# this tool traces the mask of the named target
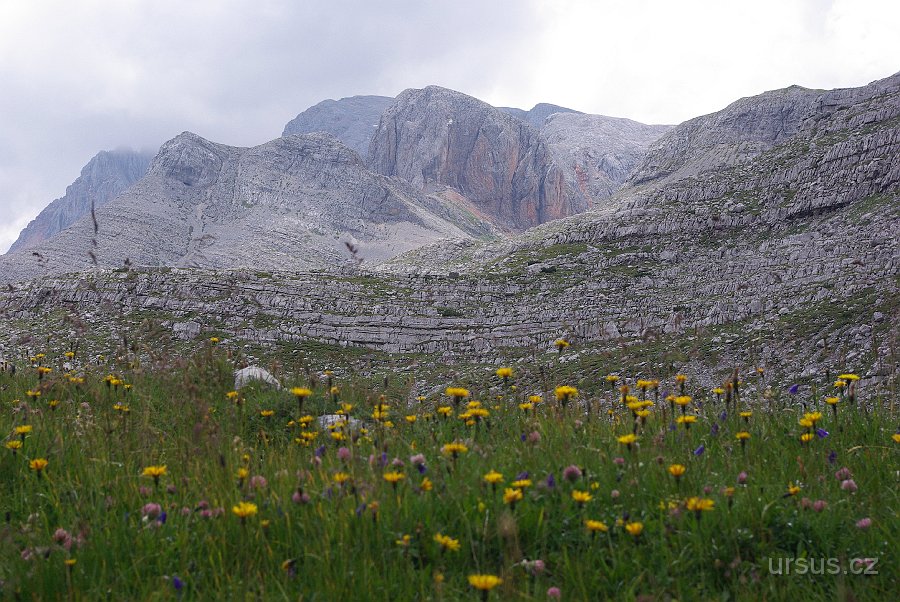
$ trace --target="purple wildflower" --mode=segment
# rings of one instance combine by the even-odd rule
[[[172,583],[173,587],[179,595],[184,586],[184,582],[177,576],[172,576]]]
[[[705,446],[701,444],[700,446],[693,451],[693,455],[697,456],[701,456],[705,451]]]
[[[326,446],[322,445],[316,449],[314,453],[316,457],[320,458],[324,455],[326,450]]]
[[[789,394],[793,395],[797,395],[798,394],[800,385],[798,384],[793,384],[788,390]]]
[[[821,428],[817,428],[816,431],[817,436],[821,439],[823,439],[829,436],[829,432]]]
[[[853,479],[847,479],[841,482],[841,489],[846,491],[850,491],[852,493],[858,491],[858,487]]]
[[[160,505],[155,503],[146,503],[142,509],[142,513],[146,519],[154,519],[158,517],[161,513],[162,509]]]
[[[556,484],[555,478],[553,474],[554,473],[550,473],[547,478],[546,480],[546,484],[548,488],[555,488]]]
[[[568,481],[573,482],[581,478],[582,474],[581,470],[578,466],[570,465],[563,469],[563,478]]]
[[[829,464],[833,464],[832,465],[836,463],[837,456],[836,452],[833,450],[829,453],[828,458],[828,460]]]
[[[716,421],[716,423],[713,423],[712,428],[711,426],[710,434],[713,436],[717,436],[719,432],[719,425]]]

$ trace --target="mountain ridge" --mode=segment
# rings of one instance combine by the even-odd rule
[[[12,253],[31,249],[69,226],[82,216],[90,212],[92,205],[96,208],[103,206],[139,180],[145,174],[154,155],[147,151],[135,151],[128,149],[117,149],[110,151],[101,151],[90,160],[82,169],[78,178],[67,187],[65,195],[53,201],[38,214],[22,231],[7,252]]]

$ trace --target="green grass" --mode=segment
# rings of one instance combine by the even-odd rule
[[[836,414],[805,389],[794,406],[786,398],[763,399],[750,390],[764,384],[751,377],[741,408],[754,410],[748,422],[687,381],[698,423],[689,430],[670,427],[672,411],[663,399],[655,405],[631,452],[616,440],[636,427],[615,390],[596,377],[579,399],[563,409],[534,379],[516,375],[514,390],[495,379],[470,378],[467,384],[490,414],[473,425],[436,415],[436,407],[453,404],[440,394],[406,408],[407,384],[339,375],[340,398],[366,426],[334,441],[329,430],[291,425],[301,414],[292,393],[253,386],[241,392],[240,404],[226,397],[232,386],[231,349],[204,343],[190,357],[147,368],[74,359],[86,382],[76,385],[61,373],[59,356],[40,360],[54,371],[38,381],[36,368],[20,365],[17,374],[0,373],[0,429],[16,442],[15,426],[32,425],[20,451],[0,448],[0,597],[51,599],[262,599],[345,600],[479,599],[466,580],[472,573],[490,573],[504,578],[490,599],[543,600],[549,587],[560,587],[564,599],[886,599],[897,582],[899,445],[892,440],[898,417],[882,405],[868,407],[865,388],[855,408],[844,399]],[[830,559],[849,572],[852,558],[878,557],[877,575],[770,575],[769,559],[789,558]],[[319,374],[301,415],[315,416],[340,409]],[[798,418],[813,408],[824,413],[819,425],[830,434],[801,445]],[[525,471],[532,482],[516,506],[503,503],[504,488]],[[683,505],[690,496],[712,499],[715,509],[697,516]],[[299,367],[281,373],[287,387],[307,383],[308,369]],[[256,504],[259,513],[242,522],[230,509],[242,500]],[[860,490],[846,492],[833,474],[846,466]],[[455,459],[440,452],[444,443],[462,441],[469,450]],[[433,538],[438,532],[460,541],[458,551],[442,551]],[[158,486],[141,472],[150,464],[168,467]],[[164,525],[142,511],[147,503],[158,503],[167,514]],[[388,417],[380,422],[371,416],[381,394],[386,394]],[[609,533],[588,534],[584,519],[603,520]],[[481,478],[491,469],[503,473],[504,483],[495,489]],[[580,382],[575,374],[555,371],[550,385]],[[518,406],[530,394],[543,394],[536,410],[522,411]],[[665,469],[672,463],[684,464],[688,471],[678,483]],[[405,475],[395,489],[381,475],[393,469]],[[29,468],[29,459],[49,459],[42,477]],[[583,475],[570,482],[562,476],[566,466],[579,466]],[[75,540],[68,549],[53,535],[62,528]],[[744,428],[753,435],[744,450],[734,436]],[[295,442],[303,431],[318,434],[309,447]],[[642,522],[641,536],[627,534],[622,524]],[[108,371],[133,387],[105,385]],[[593,497],[581,507],[571,497],[575,489]],[[424,454],[425,473],[412,466],[411,455]],[[805,506],[817,500],[828,503],[821,513]],[[343,486],[333,482],[337,471],[351,476]],[[873,520],[868,530],[854,526],[862,517]],[[546,568],[537,575],[530,562],[540,559]],[[255,476],[265,477],[266,487],[251,487]],[[802,487],[795,496],[786,495],[790,483]],[[339,447],[347,447],[351,458],[339,459]],[[409,534],[409,546],[396,543]]]

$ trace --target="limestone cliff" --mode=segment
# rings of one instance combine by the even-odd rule
[[[452,188],[471,201],[497,224],[517,231],[585,210],[587,201],[568,186],[563,172],[555,163],[548,147],[533,127],[477,99],[441,87],[431,86],[420,90],[405,90],[384,113],[370,148],[368,165],[376,172],[401,178],[428,193],[444,187]]]

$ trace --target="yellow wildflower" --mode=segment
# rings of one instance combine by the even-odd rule
[[[458,539],[454,539],[449,536],[444,535],[440,533],[436,533],[433,539],[441,546],[442,550],[454,551],[458,551],[461,547]]]
[[[579,393],[575,387],[567,386],[558,386],[555,390],[555,394],[557,401],[564,403],[568,402],[572,397],[576,397]]]
[[[637,441],[638,437],[632,433],[630,433],[625,435],[617,437],[617,440],[620,444],[628,446],[629,448]]]
[[[452,442],[454,443],[449,443],[442,446],[441,451],[444,455],[450,455],[456,458],[460,454],[465,453],[469,450],[464,444],[457,442]]]
[[[522,500],[524,496],[521,489],[513,488],[505,488],[503,498],[504,503],[513,505],[517,502]]]
[[[466,389],[461,387],[448,387],[445,391],[446,395],[453,398],[457,402],[469,396],[470,392]]]
[[[608,532],[608,526],[601,521],[589,519],[585,521],[585,525],[588,531],[592,533],[599,532]]]
[[[668,467],[668,471],[676,480],[680,478],[686,471],[686,466],[679,464],[673,464]]]
[[[41,458],[37,458],[29,461],[29,468],[34,471],[40,476],[49,464],[48,460]]]
[[[258,512],[258,508],[256,504],[243,501],[232,507],[232,511],[234,515],[242,519],[242,521],[249,517],[255,516]]]
[[[483,476],[483,480],[488,483],[494,485],[502,482],[503,478],[502,474],[496,471],[492,470]]]
[[[686,507],[689,511],[700,512],[713,510],[715,504],[714,500],[708,498],[690,497],[686,503]]]
[[[641,522],[629,522],[624,525],[625,530],[634,537],[638,537],[642,532],[644,527]]]
[[[480,591],[484,592],[488,592],[499,585],[502,584],[503,580],[495,575],[485,574],[474,574],[468,576],[468,581],[471,586]]]
[[[393,485],[395,485],[401,480],[405,479],[405,474],[399,472],[392,471],[383,474],[384,480]]]
[[[584,504],[592,500],[593,496],[588,492],[577,490],[573,490],[571,494],[573,500],[580,505]]]

